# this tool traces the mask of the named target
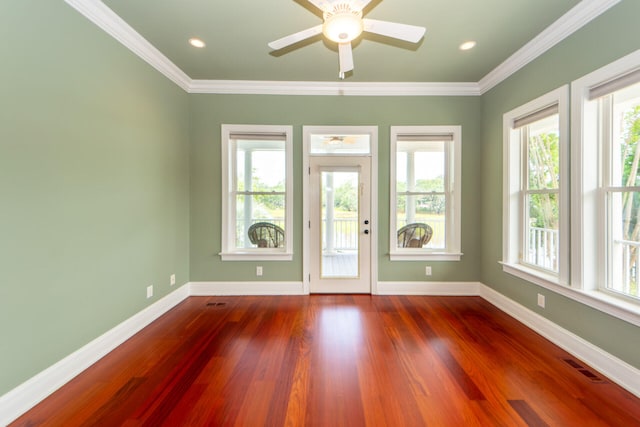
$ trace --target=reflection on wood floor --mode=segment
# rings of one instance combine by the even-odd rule
[[[387,426],[391,427],[458,426],[639,426],[640,400],[585,364],[478,297],[373,296],[369,295],[315,295],[307,296],[241,297],[189,297],[16,421],[15,426]]]

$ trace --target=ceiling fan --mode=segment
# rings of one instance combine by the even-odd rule
[[[328,145],[336,145],[349,144],[353,144],[357,142],[358,138],[354,136],[340,136],[334,135],[336,136],[325,136],[322,141],[323,144]]]
[[[359,36],[364,31],[415,43],[421,40],[427,30],[423,27],[363,18],[362,11],[372,0],[307,0],[322,11],[324,23],[284,37],[267,44],[275,51],[322,33],[330,40],[338,43],[339,55],[339,78],[344,79],[345,73],[354,69],[352,50],[351,42]]]

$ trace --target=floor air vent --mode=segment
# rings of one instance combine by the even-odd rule
[[[563,359],[567,364],[576,369],[583,375],[588,378],[591,382],[596,383],[606,383],[606,381],[595,374],[583,366],[579,363],[572,359]]]
[[[583,369],[584,367],[574,360],[572,359],[563,359],[564,361],[572,367],[578,369]]]
[[[224,302],[209,302],[205,305],[210,306],[224,306],[227,304]]]
[[[580,374],[581,373],[588,378],[591,382],[598,383],[604,383],[605,381],[592,372],[586,369],[579,369]]]

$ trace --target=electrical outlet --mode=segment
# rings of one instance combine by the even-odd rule
[[[176,281],[176,277],[175,274],[172,274],[170,277],[170,284],[171,286],[175,285]]]
[[[151,285],[147,287],[147,298],[151,298],[153,295],[153,285]]]
[[[537,294],[537,305],[542,308],[545,308],[545,296],[542,294]]]
[[[425,269],[425,275],[427,276],[431,276],[432,274],[432,267],[430,266],[426,266]]]
[[[263,267],[261,266],[256,266],[256,276],[262,276],[263,274]]]

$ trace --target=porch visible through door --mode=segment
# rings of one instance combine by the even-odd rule
[[[370,282],[370,241],[371,237],[370,208],[370,157],[340,156],[313,156],[310,160],[310,229],[311,245],[310,292],[353,293],[369,293],[371,289]]]

